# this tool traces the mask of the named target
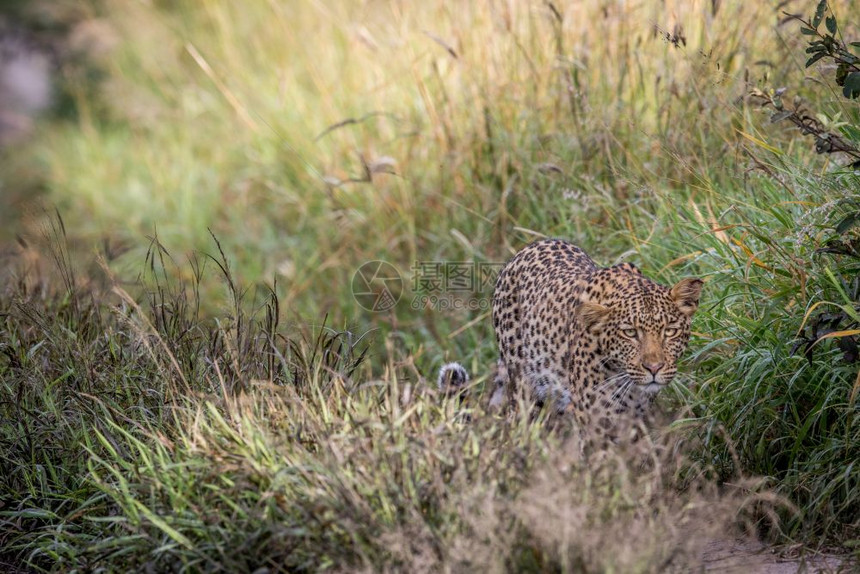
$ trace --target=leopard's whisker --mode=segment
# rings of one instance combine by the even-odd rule
[[[673,384],[677,383],[687,385],[700,385],[701,381],[697,378],[687,373],[676,372],[673,377],[671,383]]]
[[[612,385],[616,383],[621,379],[629,375],[626,373],[618,373],[607,378],[595,389],[597,392],[601,392],[605,390]]]
[[[632,384],[632,380],[629,376],[625,376],[621,383],[618,387],[612,394],[613,399],[618,397],[624,395],[629,388]]]
[[[632,379],[627,379],[623,385],[613,394],[613,399],[611,403],[611,408],[615,408],[619,406],[623,400],[627,395],[632,387],[633,383]]]

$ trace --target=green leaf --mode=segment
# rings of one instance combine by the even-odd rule
[[[849,124],[846,124],[842,126],[841,125],[840,130],[841,134],[847,139],[856,144],[860,144],[860,126],[853,126]],[[860,207],[860,203],[857,203],[858,207]]]
[[[172,539],[186,548],[190,549],[194,548],[193,543],[184,535],[169,525],[166,521],[136,499],[131,499],[132,504],[138,508],[144,516],[158,528]]]
[[[30,508],[14,511],[4,511],[0,512],[0,516],[11,518],[35,518],[48,520],[52,520],[60,518],[56,514],[46,509]]]
[[[846,64],[840,63],[837,67],[835,78],[836,85],[843,86],[844,82],[848,72],[848,68]]]
[[[843,86],[843,93],[844,97],[852,99],[857,98],[860,93],[860,72],[851,72],[846,77]]]
[[[773,123],[780,121],[792,115],[791,111],[784,110],[774,113],[769,120]]]
[[[814,30],[806,27],[801,26],[800,30],[801,34],[806,35],[815,35],[818,33]]]
[[[841,220],[836,226],[836,232],[840,234],[844,233],[856,225],[860,224],[860,212],[855,212],[850,214]]]
[[[821,22],[827,9],[827,0],[821,0],[817,6],[815,14],[812,23],[813,27],[817,29]]]
[[[811,66],[816,63],[816,62],[828,54],[825,52],[819,52],[808,59],[805,65],[807,68]]]
[[[837,24],[835,16],[828,16],[825,21],[827,30],[831,34],[835,35],[837,30]]]

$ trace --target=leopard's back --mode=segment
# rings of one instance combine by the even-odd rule
[[[550,239],[530,244],[517,253],[504,267],[497,281],[492,308],[494,329],[500,353],[499,370],[496,380],[497,388],[508,384],[511,377],[519,378],[527,377],[538,387],[536,399],[543,401],[554,383],[564,378],[565,351],[562,341],[569,330],[570,317],[563,309],[572,301],[577,301],[581,292],[587,287],[590,275],[599,268],[585,251],[569,242],[557,239]],[[546,317],[553,317],[548,323],[542,320]]]

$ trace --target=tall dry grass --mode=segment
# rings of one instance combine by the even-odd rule
[[[57,205],[65,223],[40,247],[39,230],[48,220],[36,210],[16,227],[30,270],[60,265],[58,277],[6,275],[0,305],[0,403],[2,410],[2,559],[45,569],[214,569],[217,563],[237,569],[495,569],[643,572],[694,565],[699,543],[742,518],[779,540],[857,542],[857,368],[830,336],[806,356],[794,344],[828,310],[844,314],[849,332],[857,320],[856,258],[820,251],[834,240],[850,242],[856,231],[836,233],[856,194],[857,176],[836,158],[816,157],[809,142],[746,97],[750,89],[789,88],[833,126],[857,124],[857,108],[827,89],[829,75],[803,68],[805,41],[779,10],[811,12],[813,5],[725,2],[496,2],[473,4],[326,1],[306,3],[187,1],[165,4],[107,0],[91,5],[90,19],[121,40],[89,76],[67,73],[75,114],[43,125],[35,141],[4,156],[2,189],[35,190]],[[390,313],[362,311],[349,289],[353,273],[365,261],[384,259],[399,267],[407,283],[415,261],[503,261],[519,246],[541,235],[563,236],[583,246],[602,264],[630,260],[664,284],[691,273],[708,279],[685,373],[665,401],[684,415],[672,432],[691,446],[662,453],[645,469],[623,457],[599,467],[582,464],[565,433],[529,420],[499,421],[475,406],[470,422],[427,389],[426,377],[446,358],[464,361],[481,389],[495,354],[487,315],[479,311],[414,311],[406,298]],[[761,475],[776,495],[720,487]],[[853,2],[833,3],[850,40]],[[81,256],[99,245],[109,271]]]

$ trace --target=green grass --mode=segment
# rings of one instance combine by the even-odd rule
[[[240,304],[232,318],[204,319],[197,316],[193,285],[169,284],[158,278],[158,253],[152,294],[143,308],[118,287],[111,294],[72,290],[50,299],[16,298],[1,308],[6,330],[4,381],[3,469],[2,558],[7,563],[24,562],[34,569],[183,570],[315,570],[323,568],[422,570],[462,569],[648,572],[696,567],[703,544],[746,520],[752,528],[761,504],[773,507],[755,481],[741,480],[734,488],[719,489],[711,470],[684,454],[686,438],[671,433],[639,450],[585,463],[568,425],[548,429],[542,418],[531,420],[525,409],[509,420],[485,413],[479,403],[456,404],[436,394],[432,386],[415,380],[409,359],[393,348],[377,360],[386,365],[383,378],[374,377],[363,360],[364,346],[350,333],[325,329],[303,334],[285,332],[272,321],[278,301],[273,297],[265,314],[248,315]]]
[[[833,240],[856,242],[858,228],[835,233],[859,187],[856,174],[812,150],[812,144],[745,97],[751,88],[787,87],[817,109],[857,126],[857,105],[828,90],[828,77],[808,70],[820,83],[803,80],[804,39],[767,4],[691,2],[626,5],[522,3],[454,10],[442,3],[267,2],[183,1],[161,6],[114,0],[94,4],[90,15],[115,33],[113,49],[98,61],[99,84],[79,83],[73,69],[65,74],[77,115],[45,122],[28,146],[4,152],[0,191],[16,199],[17,222],[2,232],[19,253],[8,259],[0,302],[0,561],[41,569],[228,569],[498,570],[652,572],[696,567],[701,544],[742,524],[781,542],[857,546],[860,489],[857,363],[845,359],[836,336],[816,343],[808,357],[796,345],[828,312],[845,314],[838,330],[858,328],[857,258],[820,251]],[[523,415],[504,421],[469,401],[470,418],[433,392],[432,376],[444,360],[461,360],[482,387],[495,356],[486,312],[412,310],[409,270],[416,261],[501,261],[539,235],[568,237],[606,265],[629,259],[663,284],[694,273],[707,281],[683,378],[664,402],[681,416],[642,469],[642,452],[584,465],[569,432]],[[399,267],[408,289],[389,313],[367,313],[351,295],[351,276],[362,263],[381,258]],[[60,211],[62,221],[21,201],[35,190]],[[839,16],[851,14],[848,2],[833,5]]]

